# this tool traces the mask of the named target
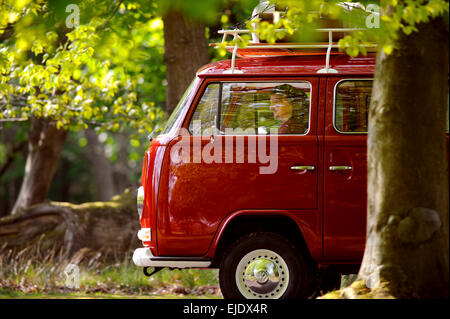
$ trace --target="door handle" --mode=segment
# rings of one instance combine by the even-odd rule
[[[329,166],[329,170],[332,171],[337,171],[348,170],[352,170],[352,166]]]
[[[304,170],[311,171],[315,170],[315,166],[291,166],[290,169],[293,170],[302,170],[302,171]]]

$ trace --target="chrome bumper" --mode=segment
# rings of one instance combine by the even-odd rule
[[[139,248],[134,251],[133,256],[133,261],[137,266],[144,267],[158,267],[181,268],[206,268],[211,265],[211,261],[197,258],[183,257],[157,257],[153,256],[149,248]]]

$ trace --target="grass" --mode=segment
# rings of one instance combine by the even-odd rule
[[[107,261],[100,256],[96,255],[84,259],[78,263],[79,271],[79,287],[69,288],[71,281],[67,281],[66,268],[69,262],[63,258],[62,252],[58,253],[52,250],[41,253],[38,249],[26,248],[19,251],[0,249],[0,298],[131,298],[222,298],[218,286],[218,271],[211,269],[194,269],[174,270],[164,269],[149,278],[143,274],[142,268],[135,266],[131,259],[131,254],[124,255],[123,260]]]
[[[144,295],[128,294],[118,294],[96,293],[79,293],[75,292],[69,293],[46,293],[48,294],[36,293],[27,294],[21,292],[5,290],[0,290],[0,299],[220,299],[221,297],[217,295],[213,295],[177,294],[166,294],[162,295],[154,294]]]

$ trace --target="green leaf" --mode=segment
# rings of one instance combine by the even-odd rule
[[[383,45],[383,51],[388,55],[389,55],[393,52],[393,48],[392,44],[387,44]]]

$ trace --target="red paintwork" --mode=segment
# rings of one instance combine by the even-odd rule
[[[236,68],[244,74],[222,74],[230,68],[230,61],[222,61],[207,65],[199,70],[193,93],[179,120],[168,134],[156,138],[151,144],[144,160],[142,184],[146,189],[141,227],[152,227],[152,241],[143,243],[157,256],[196,256],[213,257],[221,235],[233,218],[244,215],[284,215],[295,221],[302,233],[312,256],[317,262],[346,262],[359,261],[362,257],[365,239],[366,199],[366,135],[343,135],[335,132],[332,123],[333,91],[336,82],[344,78],[364,78],[373,76],[376,56],[350,58],[345,55],[335,55],[330,57],[330,67],[339,70],[339,74],[316,74],[318,70],[324,67],[325,56],[303,56],[237,59]],[[305,80],[311,82],[311,124],[309,132],[304,136],[279,136],[279,157],[277,173],[272,175],[257,174],[261,164],[237,163],[174,163],[170,155],[173,145],[180,140],[177,133],[180,127],[187,128],[195,106],[207,84],[219,80],[236,81],[251,80],[260,81],[269,79],[274,81]],[[195,142],[203,147],[211,142],[209,137],[191,137],[187,142],[192,147]],[[288,169],[293,165],[314,165],[316,170],[308,172],[295,172]],[[330,172],[327,167],[331,165],[349,165],[354,168],[350,171]],[[217,135],[214,144],[224,141],[224,136]],[[267,142],[269,137],[259,136]]]
[[[276,174],[262,175],[258,173],[261,164],[237,163],[208,164],[202,163],[172,164],[170,156],[166,156],[162,170],[158,206],[158,254],[166,255],[200,256],[206,254],[220,223],[230,214],[237,211],[252,209],[257,212],[274,209],[285,210],[305,209],[304,214],[312,214],[318,219],[316,211],[318,199],[317,194],[318,171],[302,173],[290,171],[292,165],[313,165],[317,167],[317,139],[314,120],[307,136],[278,136],[278,170]],[[306,78],[300,77],[296,80],[308,80],[312,85],[312,105],[317,103],[318,78]],[[192,137],[190,143],[198,142],[204,146],[210,143],[210,137]],[[224,143],[224,136],[215,136],[215,143]],[[180,139],[174,139],[168,146],[168,154],[171,148]],[[311,118],[317,118],[316,110],[312,107]],[[269,139],[266,135],[260,139]],[[186,117],[192,116],[193,110]],[[189,121],[185,121],[186,128]],[[312,229],[317,225],[310,225]],[[208,85],[206,80],[203,86]]]
[[[367,179],[366,156],[366,150],[367,134],[354,134],[350,135],[338,133],[333,126],[333,109],[334,89],[337,82],[348,77],[328,78],[327,85],[325,115],[324,154],[324,207],[323,211],[324,225],[324,255],[327,259],[340,260],[344,259],[353,260],[361,260],[364,251],[366,228],[366,200],[367,196],[366,189]],[[343,166],[352,166],[350,171],[330,171],[328,166]]]

